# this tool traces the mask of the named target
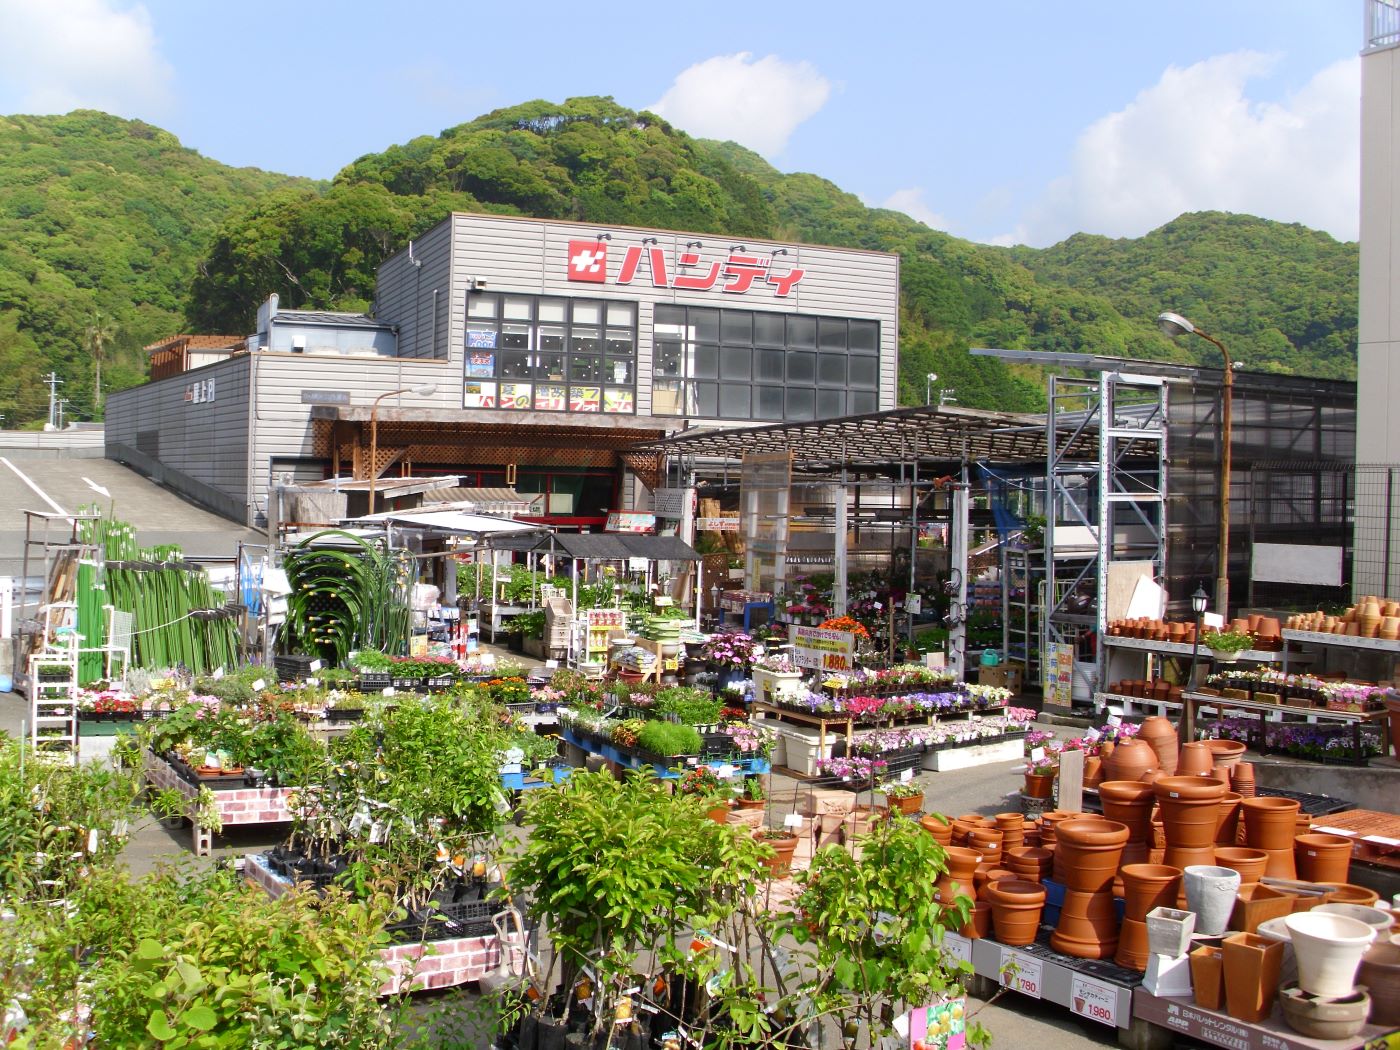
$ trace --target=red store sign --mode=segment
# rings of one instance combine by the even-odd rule
[[[772,269],[772,258],[731,252],[724,261],[702,262],[698,252],[688,249],[680,255],[675,274],[671,273],[665,250],[656,246],[630,246],[625,249],[620,267],[613,279],[614,284],[629,285],[645,272],[653,287],[685,290],[708,291],[718,286],[723,293],[744,294],[756,285],[772,287],[774,296],[785,297],[805,276],[805,270],[794,267],[780,274]],[[605,241],[570,240],[568,244],[567,279],[573,281],[603,284],[609,281],[609,244]]]

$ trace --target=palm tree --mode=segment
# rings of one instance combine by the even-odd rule
[[[93,405],[95,415],[100,413],[102,404],[101,373],[104,347],[115,339],[118,329],[116,323],[110,319],[105,319],[99,311],[94,312],[92,322],[84,331],[84,348],[92,355],[94,367],[94,382]]]

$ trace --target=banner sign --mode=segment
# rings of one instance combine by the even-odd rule
[[[696,525],[697,531],[738,532],[740,522],[738,516],[732,517],[703,517],[697,519]]]
[[[567,280],[576,282],[607,284],[629,285],[636,281],[647,281],[652,287],[704,291],[718,288],[722,293],[743,294],[754,288],[770,290],[775,297],[785,298],[803,279],[806,270],[797,267],[774,265],[774,254],[750,254],[741,250],[730,250],[724,259],[702,258],[701,252],[685,249],[673,263],[667,251],[659,247],[627,246],[620,251],[621,261],[615,268],[610,265],[610,243],[602,240],[569,240],[567,248]]]
[[[608,515],[605,531],[615,533],[621,532],[630,533],[650,533],[655,529],[656,521],[656,515],[650,513],[632,512],[613,512]]]
[[[790,642],[794,649],[794,661],[799,667],[842,672],[853,670],[856,645],[855,633],[795,625],[790,625],[789,630]]]

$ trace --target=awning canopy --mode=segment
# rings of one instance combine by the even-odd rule
[[[408,526],[426,528],[450,534],[470,535],[475,537],[549,532],[548,527],[513,520],[453,510],[434,511],[422,508],[404,511],[390,511],[353,519],[354,524],[363,525],[369,523],[391,523]]]
[[[583,560],[598,561],[624,560],[630,558],[643,558],[655,561],[700,561],[702,556],[679,537],[622,533],[557,533],[552,536],[540,537],[519,536],[505,538],[495,546],[503,550],[546,552],[552,548],[557,555]]]
[[[510,487],[461,487],[454,486],[432,489],[423,494],[423,510],[452,509],[488,515],[538,514],[544,499],[544,493],[522,494]],[[446,505],[439,509],[436,504]]]

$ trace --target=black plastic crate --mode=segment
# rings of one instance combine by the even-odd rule
[[[317,658],[304,654],[285,654],[274,657],[274,668],[280,681],[303,681],[312,675],[311,665]]]
[[[358,682],[360,692],[378,692],[393,685],[393,676],[387,672],[375,672],[361,671]]]

